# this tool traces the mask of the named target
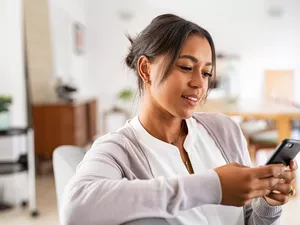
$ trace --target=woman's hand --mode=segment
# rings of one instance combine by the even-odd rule
[[[295,189],[293,189],[292,184],[295,178],[295,174],[298,167],[296,161],[292,160],[289,166],[284,172],[278,184],[277,184],[273,187],[272,188],[273,191],[264,197],[268,204],[274,206],[282,205],[288,202],[289,198],[289,195],[294,195],[295,193]]]
[[[285,169],[285,165],[270,165],[254,168],[246,167],[236,163],[231,163],[214,169],[219,177],[221,183],[222,191],[222,197],[221,204],[226,205],[239,206],[243,206],[249,204],[253,198],[268,196],[270,196],[273,187],[277,185],[282,177]]]

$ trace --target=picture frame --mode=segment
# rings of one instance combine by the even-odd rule
[[[74,40],[74,51],[76,55],[80,55],[84,54],[85,50],[85,26],[81,23],[77,21],[73,23]]]

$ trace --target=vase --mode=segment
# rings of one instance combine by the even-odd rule
[[[0,112],[0,129],[1,131],[6,130],[8,130],[10,126],[10,115],[9,111],[2,111],[4,112]]]

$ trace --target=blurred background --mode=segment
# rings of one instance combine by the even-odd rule
[[[133,37],[148,25],[155,16],[164,13],[173,13],[199,24],[210,32],[214,40],[217,52],[217,82],[204,106],[197,108],[197,111],[210,111],[223,113],[232,117],[241,127],[248,142],[250,155],[254,165],[262,164],[284,138],[300,139],[300,85],[300,2],[296,0],[172,0],[109,0],[0,0],[0,209],[0,224],[44,224],[54,225],[59,224],[58,212],[61,184],[55,177],[57,173],[66,174],[68,169],[60,164],[55,168],[53,153],[54,149],[63,145],[70,145],[84,152],[96,138],[123,125],[125,121],[136,114],[138,103],[136,79],[135,75],[125,67],[124,60],[130,44],[125,35],[129,34]],[[285,206],[281,224],[299,225],[300,217],[297,213],[300,209],[300,201],[298,195]]]

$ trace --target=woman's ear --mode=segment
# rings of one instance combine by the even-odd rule
[[[146,56],[142,55],[138,60],[137,70],[139,74],[139,75],[144,82],[145,83],[149,83],[150,81],[150,64],[149,60]]]

